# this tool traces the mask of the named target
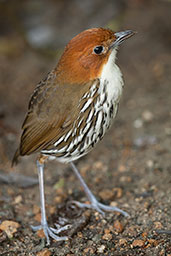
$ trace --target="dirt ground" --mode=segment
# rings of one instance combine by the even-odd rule
[[[87,5],[92,1],[85,2],[84,9],[92,7],[91,17],[86,13],[82,19],[80,11],[78,17],[80,22],[69,22],[74,12],[69,6],[62,7],[62,1],[57,1],[56,8],[62,17],[64,11],[67,18],[63,23],[62,29],[67,31],[60,34],[60,23],[54,24],[57,28],[56,37],[60,37],[56,47],[37,45],[28,40],[22,25],[28,28],[29,12],[33,6],[20,6],[20,1],[14,1],[17,5],[10,6],[9,1],[2,1],[0,5],[1,23],[0,27],[2,34],[0,38],[0,200],[0,255],[34,255],[41,256],[56,255],[61,256],[102,255],[115,256],[142,255],[153,255],[167,256],[171,255],[171,245],[170,241],[171,231],[170,219],[171,215],[171,117],[171,59],[170,55],[171,43],[171,21],[170,16],[171,2],[166,0],[160,1],[130,0],[121,2],[120,6],[113,1],[117,11],[112,14],[111,2],[99,1],[100,5],[95,1],[93,7]],[[47,162],[45,176],[45,187],[48,221],[51,226],[55,223],[70,223],[72,228],[64,233],[70,237],[69,241],[57,243],[53,240],[48,248],[41,232],[35,233],[31,230],[30,225],[36,225],[40,221],[39,198],[39,193],[35,160],[36,156],[24,157],[15,168],[11,169],[11,160],[19,141],[22,122],[27,109],[29,97],[35,86],[57,62],[57,57],[66,42],[77,33],[86,27],[103,26],[107,25],[116,30],[131,29],[139,32],[121,46],[118,55],[118,63],[123,73],[125,81],[125,87],[118,114],[113,126],[103,139],[93,151],[76,163],[82,175],[93,192],[100,201],[106,204],[115,205],[128,212],[131,217],[127,218],[117,213],[106,213],[105,218],[95,211],[75,209],[68,203],[72,200],[78,200],[83,202],[87,200],[78,182],[69,166],[54,162]],[[39,7],[41,1],[37,1],[35,9]],[[70,5],[78,3],[78,1],[71,1]],[[103,12],[100,17],[96,14]]]

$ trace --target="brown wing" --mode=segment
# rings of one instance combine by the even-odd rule
[[[28,155],[32,153],[44,150],[50,145],[54,143],[60,138],[65,131],[65,129],[68,129],[73,123],[78,114],[78,107],[79,100],[86,91],[88,90],[92,83],[84,85],[76,85],[78,84],[70,85],[58,85],[57,80],[55,73],[51,72],[44,81],[38,84],[30,100],[28,112],[22,127],[23,131],[19,148],[16,153],[12,162],[16,162],[19,155]]]

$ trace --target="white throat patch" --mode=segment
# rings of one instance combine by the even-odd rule
[[[122,90],[124,83],[123,84],[122,74],[119,68],[115,63],[117,50],[115,49],[114,48],[110,55],[107,62],[104,66],[102,72],[100,80],[101,80],[101,85],[105,83],[107,84],[107,88],[106,88],[108,95],[109,99],[108,97],[109,102],[111,100],[117,102],[119,102],[121,94],[122,94]],[[102,87],[101,89],[103,89]]]

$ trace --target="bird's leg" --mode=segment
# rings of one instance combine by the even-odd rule
[[[105,205],[97,201],[97,200],[88,187],[80,174],[77,168],[73,162],[70,163],[70,164],[75,174],[79,180],[91,204],[87,204],[78,202],[77,201],[73,201],[78,207],[82,208],[87,207],[85,208],[90,208],[94,209],[99,212],[103,215],[105,214],[104,211],[114,211],[119,212],[125,216],[129,216],[130,215],[126,212],[116,207],[110,206]]]
[[[56,225],[57,229],[49,227],[47,222],[45,206],[44,187],[44,180],[43,176],[44,172],[44,162],[39,160],[37,160],[37,165],[39,181],[40,196],[41,208],[41,225],[37,226],[31,226],[34,231],[40,230],[43,229],[45,236],[47,240],[47,245],[51,244],[50,243],[50,237],[57,241],[69,240],[67,236],[60,237],[55,234],[59,234],[61,232],[70,228],[70,225],[62,226],[64,227],[59,227],[59,225]]]

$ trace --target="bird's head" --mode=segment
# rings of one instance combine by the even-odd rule
[[[111,53],[117,49],[118,45],[122,43],[126,39],[134,35],[134,32],[130,30],[125,31],[116,33],[109,29],[99,28],[93,28],[84,31],[79,34],[72,39],[67,45],[61,58],[57,66],[57,75],[59,82],[64,83],[68,83],[72,84],[76,83],[83,84],[88,82],[94,79],[99,78],[102,71],[103,65],[106,64]]]

